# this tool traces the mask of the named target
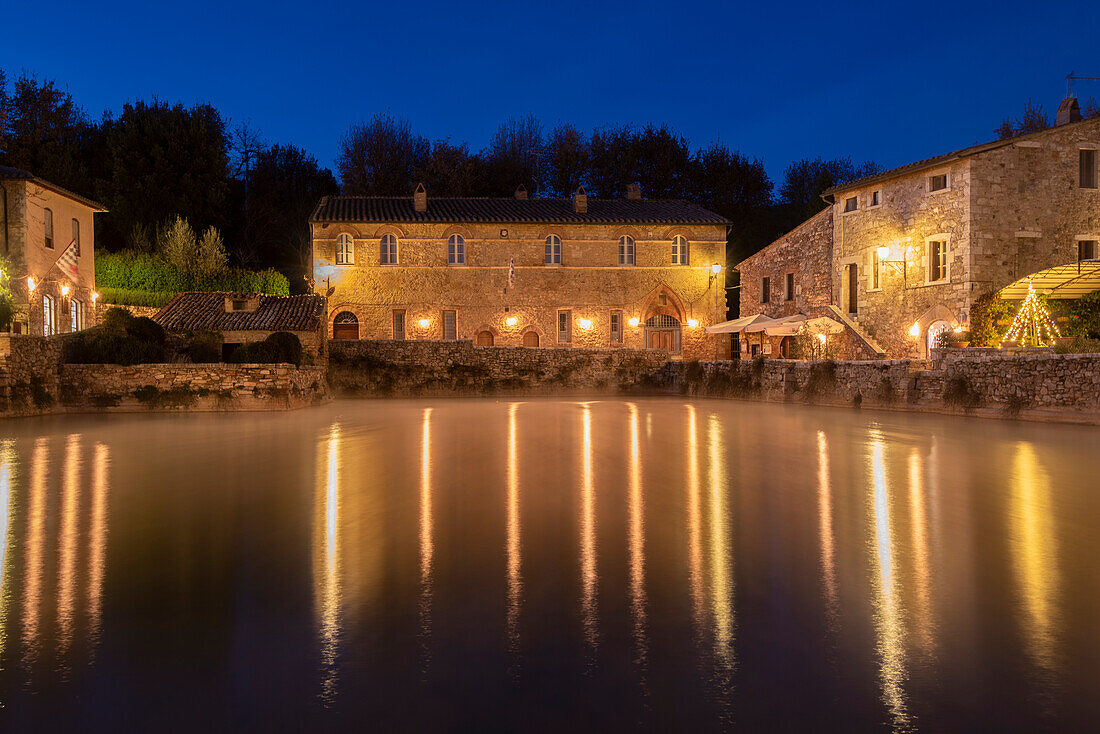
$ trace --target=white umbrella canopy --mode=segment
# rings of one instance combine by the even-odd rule
[[[714,324],[705,328],[706,332],[711,334],[730,333],[739,333],[745,330],[751,325],[765,321],[773,320],[762,314],[754,314],[756,315],[742,317],[737,319]]]
[[[819,333],[837,334],[844,332],[844,326],[835,320],[823,316],[811,318],[804,314],[798,314],[787,318],[777,319],[771,323],[762,325],[766,334],[770,336],[788,336],[795,335],[803,328]]]

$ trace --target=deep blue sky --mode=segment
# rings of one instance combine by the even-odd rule
[[[738,4],[721,0],[618,3],[442,3],[406,1],[385,3],[275,2],[77,3],[47,13],[34,4],[16,3],[5,10],[5,29],[0,32],[0,67],[57,79],[92,116],[137,98],[211,102],[235,122],[248,121],[269,140],[301,145],[330,167],[346,127],[381,110],[409,119],[415,130],[431,138],[448,137],[480,150],[501,120],[531,112],[548,128],[563,119],[585,130],[611,123],[668,122],[696,147],[716,139],[763,161],[776,182],[789,161],[808,156],[846,156],[892,166],[989,139],[1005,114],[1018,115],[1029,97],[1052,114],[1064,92],[1067,72],[1100,77],[1100,2],[1014,3],[907,2],[811,3],[802,8],[779,0]],[[1100,96],[1100,82],[1078,82],[1078,97]]]

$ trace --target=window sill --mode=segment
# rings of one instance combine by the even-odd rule
[[[933,191],[929,190],[928,195],[932,196],[933,195],[939,195],[953,191],[952,190],[951,186],[946,188]]]

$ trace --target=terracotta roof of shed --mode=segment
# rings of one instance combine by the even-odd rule
[[[226,312],[225,301],[227,297],[240,299],[253,297],[258,294],[218,292],[186,292],[178,294],[152,318],[167,331],[178,332],[193,330],[237,331],[312,331],[318,329],[326,314],[326,300],[323,296],[310,294],[290,296],[275,296],[259,294],[259,306],[255,312]]]
[[[415,211],[412,197],[324,196],[309,220],[320,223],[342,222],[511,223],[651,223],[728,225],[729,220],[711,211],[682,200],[587,199],[587,213],[575,213],[572,199],[535,198],[531,199],[499,198],[428,198],[426,212]]]
[[[0,180],[24,180],[33,182],[82,204],[97,212],[104,212],[108,211],[103,205],[38,177],[26,170],[5,166],[0,166]]]

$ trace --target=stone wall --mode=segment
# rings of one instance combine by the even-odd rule
[[[708,336],[702,327],[726,320],[725,271],[713,277],[711,265],[725,265],[726,227],[713,225],[673,226],[669,225],[537,224],[457,224],[409,223],[398,226],[381,223],[344,223],[325,225],[313,223],[313,272],[318,293],[329,296],[329,334],[334,317],[346,311],[357,317],[361,339],[393,339],[393,311],[403,311],[406,338],[420,340],[443,339],[443,311],[455,311],[457,338],[472,340],[481,332],[492,334],[494,345],[521,346],[527,333],[537,334],[540,347],[558,343],[558,313],[568,312],[570,346],[586,348],[642,348],[646,346],[645,319],[658,314],[672,315],[682,323],[682,350],[685,358],[710,358],[728,354],[728,336]],[[466,266],[447,265],[447,242],[452,233],[465,237]],[[380,238],[390,233],[398,239],[398,265],[379,265]],[[343,233],[354,237],[354,265],[335,264],[336,239]],[[618,266],[618,239],[627,234],[636,240],[636,266]],[[680,234],[689,241],[689,265],[671,265],[672,238]],[[544,265],[545,240],[551,234],[562,238],[562,264]],[[622,343],[611,343],[611,311],[621,312]],[[509,264],[514,262],[514,284],[509,286]]]
[[[832,302],[832,283],[829,275],[831,266],[833,215],[831,208],[827,208],[759,252],[742,261],[736,266],[741,275],[740,300],[740,316],[747,316],[760,313],[772,318],[804,313],[807,309],[826,306]],[[769,277],[770,295],[768,301],[762,301],[762,280]],[[794,274],[794,291],[790,295],[786,291],[786,275]]]
[[[64,342],[70,337],[66,335],[47,337],[22,334],[0,334],[0,415],[31,415],[50,411],[57,400],[59,392],[59,373]]]
[[[146,364],[129,366],[105,365],[63,365],[60,370],[60,402],[66,407],[85,408],[223,410],[279,410],[321,404],[329,399],[323,367],[262,364]]]
[[[515,347],[478,347],[467,341],[417,341],[365,340],[356,342],[331,342],[328,381],[334,393],[352,395],[436,395],[502,393],[543,394],[592,393],[614,393],[649,387],[649,378],[659,372],[669,356],[660,350],[562,349]]]
[[[105,303],[101,303],[99,306],[101,313],[110,308],[119,308],[127,311],[135,317],[144,317],[151,318],[160,311],[160,307],[150,306],[141,306],[117,304]]]

